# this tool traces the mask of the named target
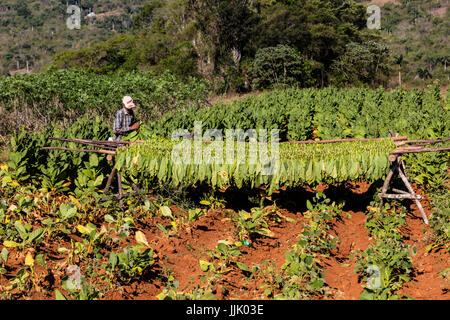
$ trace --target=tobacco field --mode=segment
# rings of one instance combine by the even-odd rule
[[[107,140],[112,134],[111,125],[102,118],[85,115],[65,126],[53,123],[34,133],[23,130],[12,134],[9,145],[9,160],[0,164],[0,299],[84,300],[101,299],[128,300],[143,299],[162,300],[233,299],[334,300],[347,299],[449,299],[450,279],[450,209],[449,152],[405,155],[407,172],[416,192],[424,197],[423,204],[431,224],[425,225],[414,202],[407,200],[390,200],[378,209],[378,192],[389,168],[388,156],[396,147],[391,139],[327,144],[295,144],[290,141],[388,137],[391,130],[410,139],[440,139],[450,137],[449,100],[436,87],[428,90],[338,89],[277,90],[225,104],[220,103],[210,106],[186,105],[183,112],[170,112],[147,121],[129,141],[144,140],[119,149],[112,164],[105,154],[41,149],[45,146],[78,148],[78,144],[55,141],[48,138]],[[202,121],[202,130],[215,129],[224,132],[229,128],[279,130],[277,172],[271,175],[262,174],[263,165],[227,163],[224,150],[206,142],[201,144],[217,162],[197,164],[188,151],[189,163],[175,163],[171,157],[174,147],[182,141],[169,139],[175,129],[193,132],[195,121]],[[113,167],[120,173],[124,192],[134,192],[133,184],[139,185],[140,192],[121,201],[109,196],[118,192],[115,181],[108,195],[104,188]],[[251,155],[247,142],[241,144],[247,161]],[[268,144],[267,158],[274,152]],[[183,103],[191,98],[179,97]]]

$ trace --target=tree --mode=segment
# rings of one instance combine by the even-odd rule
[[[398,74],[399,84],[400,88],[402,86],[401,69],[402,63],[403,65],[404,58],[402,54],[401,54],[394,56],[394,58],[393,63],[398,66]]]
[[[249,72],[254,89],[261,89],[273,87],[283,87],[295,85],[302,87],[308,87],[314,85],[314,81],[312,77],[312,65],[302,57],[298,51],[291,47],[283,45],[279,45],[275,47],[269,47],[258,50]]]
[[[255,38],[252,43],[252,47],[256,49],[264,47],[275,46],[279,44],[287,45],[300,50],[307,59],[316,62],[315,77],[322,86],[327,86],[330,66],[336,58],[345,52],[345,45],[351,42],[361,42],[361,31],[366,29],[366,10],[364,6],[353,1],[337,0],[311,0],[307,1],[301,0],[293,0],[291,1],[271,1],[272,5],[266,4],[261,11],[261,21],[258,27],[259,32],[255,34]]]
[[[419,77],[420,78],[425,80],[428,79],[432,78],[432,76],[428,69],[425,67],[418,67],[417,70],[417,74]]]
[[[159,0],[151,0],[145,4],[139,13],[134,20],[133,24],[133,28],[134,30],[141,29],[149,25],[153,20],[153,16],[155,9],[159,8],[163,6],[163,1]]]
[[[25,18],[30,17],[32,13],[30,9],[29,9],[27,4],[24,0],[20,0],[17,5],[17,15],[21,16]]]
[[[233,56],[233,52],[238,51],[240,56],[242,56],[247,43],[254,33],[254,29],[256,18],[255,14],[250,8],[250,0],[189,0],[188,9],[194,21],[195,28],[198,32],[194,40],[197,53],[199,59],[200,71],[208,78],[214,82],[214,75],[219,72],[221,68],[234,63]]]
[[[360,85],[367,84],[376,87],[385,83],[389,73],[389,67],[390,51],[386,45],[372,41],[360,43],[351,42],[347,45],[345,53],[341,56],[333,63],[332,68],[334,71],[334,83],[340,85],[347,85],[351,84],[356,85]]]

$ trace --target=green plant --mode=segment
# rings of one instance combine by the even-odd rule
[[[86,281],[84,277],[82,278],[82,282],[79,287],[80,288],[75,288],[67,284],[69,283],[67,277],[62,278],[62,288],[68,292],[70,297],[74,300],[96,300],[102,297],[102,292],[95,287],[95,286],[85,282]],[[59,290],[55,290],[55,299],[58,300],[68,300]]]
[[[194,222],[198,220],[203,216],[206,215],[206,211],[205,209],[195,208],[197,209],[192,209],[188,210],[188,221],[190,222]]]
[[[274,86],[286,86],[297,85],[301,87],[308,87],[314,85],[314,81],[312,77],[312,65],[301,56],[299,52],[295,49],[286,45],[277,45],[279,46],[259,49],[256,54],[249,72],[251,76],[253,86],[257,89],[262,89]]]
[[[248,267],[243,263],[237,261],[237,257],[241,255],[239,248],[242,244],[239,242],[233,243],[223,240],[219,240],[217,245],[215,249],[207,252],[210,257],[214,260],[218,260],[217,264],[213,262],[209,262],[205,260],[199,259],[200,267],[204,272],[209,271],[220,274],[225,274],[231,271],[233,266],[236,266],[240,269],[244,271],[249,271]]]
[[[18,295],[20,296],[22,294],[26,291],[31,287],[30,275],[31,274],[25,270],[27,269],[20,269],[15,276],[9,281],[9,285],[3,288],[11,293],[11,296]]]
[[[233,216],[233,221],[237,227],[239,234],[239,240],[246,240],[253,239],[255,236],[257,234],[269,237],[273,237],[274,235],[272,231],[270,231],[264,210],[260,208],[253,208],[250,213],[242,210]]]
[[[360,295],[360,299],[378,300],[397,299],[401,298],[401,296],[393,293],[400,288],[404,282],[409,282],[412,269],[412,260],[410,254],[410,247],[391,238],[384,238],[382,239],[377,239],[375,244],[370,244],[368,249],[358,255],[355,271],[362,275],[362,280],[367,283],[364,287],[364,292]]]
[[[394,293],[401,288],[404,282],[409,282],[412,271],[412,264],[411,251],[415,254],[417,248],[403,243],[403,238],[398,228],[406,223],[404,209],[398,214],[394,208],[389,212],[389,206],[381,209],[370,207],[367,221],[365,225],[371,235],[376,239],[376,243],[371,243],[367,249],[363,251],[359,250],[355,252],[357,259],[356,261],[355,272],[360,274],[361,280],[365,281],[364,292],[360,295],[360,299],[378,300],[399,299],[404,297]]]
[[[38,242],[44,236],[46,229],[44,228],[37,228],[32,231],[32,226],[28,223],[24,225],[19,221],[15,221],[14,226],[20,238],[21,242],[18,242],[6,240],[2,243],[6,247],[17,247],[21,250],[24,250],[27,246],[31,245],[35,242]]]
[[[182,217],[176,217],[168,206],[159,206],[159,211],[162,216],[162,217],[169,218],[170,220],[170,224],[168,225],[164,225],[160,223],[157,223],[157,228],[159,229],[168,237],[175,235],[178,231],[179,229],[183,227],[185,223],[184,219],[186,218]]]
[[[0,275],[1,275],[7,272],[7,270],[5,268],[8,261],[9,253],[9,251],[5,248],[4,247],[0,253]]]
[[[210,192],[210,194],[204,197],[204,199],[200,201],[200,204],[203,205],[207,206],[213,209],[224,208],[225,206],[225,201],[226,200],[217,198],[214,194],[214,192]]]
[[[277,299],[304,299],[309,297],[313,294],[322,293],[325,282],[324,275],[317,266],[318,261],[313,254],[309,254],[305,252],[300,252],[295,250],[285,252],[286,260],[282,267],[284,278],[282,286],[282,293],[274,297]]]
[[[259,288],[264,289],[264,293],[266,297],[271,298],[278,292],[283,288],[285,279],[282,274],[277,272],[276,264],[269,260],[265,260],[260,268],[258,268],[259,274],[264,278],[264,284]]]
[[[124,248],[123,247],[123,251],[115,253],[114,252],[110,253],[109,260],[105,267],[112,272],[117,276],[120,281],[127,282],[131,281],[134,278],[141,275],[149,270],[150,267],[154,264],[153,253],[153,249],[149,248],[144,248],[141,246],[128,246]]]
[[[89,161],[84,162],[84,169],[79,169],[77,178],[75,180],[75,184],[78,188],[75,190],[75,194],[78,198],[86,194],[96,194],[96,191],[100,188],[103,183],[104,177],[102,173],[103,169],[107,165],[100,166],[101,160],[105,160],[103,156],[100,160],[98,155],[94,153],[89,156]]]
[[[208,287],[204,288],[198,285],[195,288],[188,292],[183,292],[178,289],[179,285],[179,281],[170,281],[164,290],[156,296],[160,300],[218,300],[215,296],[211,291],[212,289]]]
[[[96,244],[100,244],[106,242],[108,235],[107,229],[104,227],[102,227],[99,232],[94,224],[89,223],[85,226],[81,225],[81,224],[76,226],[77,231],[82,234],[82,236],[87,238],[83,240],[83,244],[77,242],[77,245],[81,247],[86,247],[86,250],[80,250],[90,254],[92,250],[96,253],[98,253],[98,248],[95,247]]]
[[[400,232],[399,227],[406,224],[406,209],[402,207],[400,208],[400,212],[396,212],[395,207],[390,212],[385,209],[390,207],[387,203],[386,206],[383,210],[379,210],[378,208],[369,207],[369,212],[365,226],[371,235],[379,239],[390,238],[400,241],[403,237]]]
[[[77,208],[75,204],[74,203],[68,204],[62,203],[60,206],[60,210],[59,210],[57,215],[62,221],[69,220],[77,216]]]
[[[447,249],[448,252],[450,252],[450,218],[449,214],[450,190],[447,186],[442,186],[439,190],[434,193],[432,197],[432,201],[433,211],[430,217],[430,226],[432,231],[431,235],[430,244],[426,247],[426,251],[429,252],[433,249],[442,247]]]
[[[42,187],[47,189],[52,192],[58,193],[62,193],[69,190],[66,179],[68,174],[69,162],[68,163],[69,158],[67,154],[56,151],[52,151],[54,152],[49,152],[47,162],[41,166],[40,170],[42,174]]]

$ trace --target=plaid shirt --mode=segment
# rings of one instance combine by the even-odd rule
[[[121,131],[123,135],[115,135],[115,140],[120,140],[121,136],[126,134],[130,131],[130,127],[136,122],[133,110],[128,110],[128,112],[123,108],[116,113],[116,115],[113,128],[114,132],[119,131]]]

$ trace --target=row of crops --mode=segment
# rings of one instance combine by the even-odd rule
[[[315,138],[322,140],[341,138],[364,138],[387,137],[390,129],[411,139],[436,139],[450,137],[450,115],[448,111],[448,102],[440,93],[440,89],[436,86],[426,92],[422,90],[395,90],[389,93],[383,89],[375,90],[357,88],[344,90],[332,88],[320,89],[286,89],[249,97],[227,104],[217,104],[209,108],[193,109],[187,112],[169,113],[159,120],[143,126],[140,133],[136,133],[132,139],[145,139],[147,143],[120,151],[118,155],[118,167],[133,176],[140,176],[141,180],[154,180],[176,186],[183,183],[196,184],[204,183],[219,188],[230,185],[240,188],[244,186],[253,187],[267,186],[270,193],[280,187],[295,187],[303,184],[330,183],[362,179],[370,182],[383,178],[389,166],[387,156],[394,148],[393,142],[373,142],[311,146],[280,144],[280,152],[274,175],[264,175],[267,163],[260,161],[254,165],[250,165],[248,149],[244,165],[236,165],[236,161],[229,163],[224,158],[200,164],[189,156],[179,163],[174,163],[171,158],[172,148],[177,144],[166,140],[181,129],[191,132],[197,132],[200,122],[202,130],[216,129],[225,136],[229,130],[279,130],[279,140],[305,140]],[[449,159],[448,153],[441,154],[413,155],[405,156],[413,177],[419,183],[441,183],[444,178]],[[219,146],[214,156],[225,156],[226,150]],[[195,146],[178,144],[182,150],[194,150]],[[206,132],[203,140],[210,140]],[[217,149],[212,146],[203,148]],[[211,158],[209,149],[207,156]]]
[[[278,129],[282,140],[296,141],[317,138],[324,140],[338,138],[368,138],[388,136],[389,129],[411,138],[432,139],[450,136],[450,127],[449,102],[440,93],[440,87],[436,86],[427,91],[414,89],[410,90],[397,89],[390,92],[383,89],[373,90],[360,88],[346,89],[327,88],[323,89],[296,89],[278,90],[256,96],[252,96],[227,104],[219,103],[209,108],[191,109],[187,112],[178,112],[168,113],[158,121],[147,124],[143,131],[142,137],[147,138],[153,135],[170,137],[175,130],[181,128],[193,131],[195,121],[202,121],[202,129],[217,129],[221,130],[232,129]]]
[[[93,75],[87,71],[77,70],[49,70],[49,71],[37,74],[27,74],[0,78],[0,112],[3,107],[7,113],[17,108],[23,112],[26,105],[35,111],[35,117],[45,116],[58,121],[64,120],[88,113],[101,115],[110,121],[121,104],[122,96],[131,95],[141,108],[141,115],[146,119],[153,119],[170,110],[178,110],[191,106],[199,107],[206,104],[206,97],[208,90],[207,84],[192,77],[183,82],[168,72],[156,77],[153,73],[135,72],[118,75]]]
[[[389,128],[411,138],[431,139],[450,136],[449,99],[441,95],[439,86],[433,86],[426,90],[413,89],[409,90],[396,89],[389,92],[382,88],[375,90],[360,88],[339,89],[335,88],[315,89],[302,89],[294,88],[274,91],[240,99],[228,104],[220,103],[207,107],[206,97],[208,92],[207,85],[192,78],[184,82],[167,73],[157,77],[149,73],[131,73],[118,76],[93,76],[87,72],[75,70],[61,70],[35,74],[0,78],[0,113],[22,110],[27,106],[34,111],[34,116],[47,118],[57,121],[68,118],[74,119],[83,114],[98,114],[109,121],[120,106],[120,101],[124,95],[131,95],[139,106],[139,117],[145,121],[159,119],[148,123],[143,128],[142,137],[159,136],[169,138],[175,129],[193,130],[195,121],[201,121],[203,129],[268,129],[278,129],[282,140],[305,140],[313,138],[325,139],[340,138],[359,138],[387,136]]]
[[[229,185],[239,188],[267,186],[270,192],[284,186],[288,188],[306,184],[310,185],[322,182],[330,183],[361,179],[373,181],[383,178],[389,165],[387,156],[395,148],[391,141],[342,144],[311,145],[281,144],[276,164],[268,163],[258,154],[258,161],[249,165],[238,165],[234,162],[218,161],[217,155],[226,156],[227,150],[218,151],[214,146],[209,146],[209,155],[215,161],[183,161],[177,164],[172,161],[172,148],[181,142],[168,140],[175,129],[193,130],[195,121],[202,121],[202,129],[280,129],[280,139],[301,140],[317,137],[321,139],[387,137],[389,128],[410,138],[430,139],[450,137],[450,117],[448,113],[448,101],[439,92],[439,88],[435,87],[426,92],[422,90],[395,90],[389,93],[381,89],[375,91],[366,89],[288,89],[246,98],[227,105],[218,104],[208,108],[192,109],[188,112],[169,113],[157,121],[146,123],[134,139],[142,138],[149,141],[118,152],[117,167],[147,186],[151,181],[176,186],[184,184],[196,185],[207,184],[215,188],[222,188]],[[11,140],[9,167],[15,172],[11,179],[20,182],[36,181],[51,189],[62,191],[68,190],[67,183],[80,190],[102,186],[111,168],[103,156],[40,150],[44,146],[64,146],[60,141],[49,141],[49,137],[105,140],[112,134],[110,126],[100,118],[94,119],[87,114],[66,129],[54,124],[37,133],[22,131]],[[413,180],[421,184],[441,184],[446,177],[449,159],[449,153],[412,155],[407,157],[408,168]],[[275,165],[277,174],[265,174],[266,170]],[[249,164],[248,145],[243,163]],[[79,148],[77,144],[65,144],[66,147]],[[270,152],[263,157],[270,157]],[[181,146],[183,150],[189,146]]]

